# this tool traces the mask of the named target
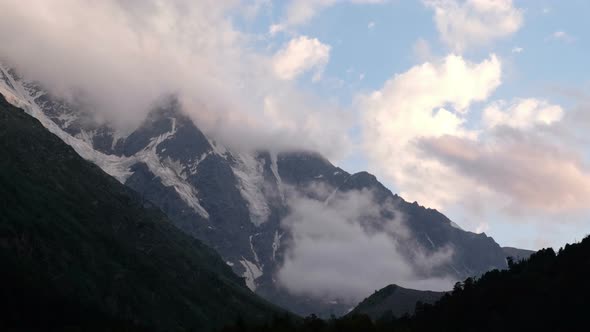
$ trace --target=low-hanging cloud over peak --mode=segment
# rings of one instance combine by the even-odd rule
[[[228,14],[237,5],[236,1],[193,1],[185,0],[163,1],[156,0],[136,1],[107,0],[98,2],[85,0],[27,1],[6,0],[0,4],[0,59],[13,67],[26,78],[38,81],[55,95],[71,100],[84,96],[84,103],[118,127],[137,127],[159,98],[173,94],[177,95],[185,110],[198,124],[200,128],[226,144],[252,149],[266,148],[275,150],[297,148],[317,150],[329,156],[336,156],[345,152],[350,145],[346,130],[351,126],[346,111],[322,101],[299,89],[283,77],[292,78],[307,68],[297,64],[287,67],[265,51],[253,48],[254,37],[236,29]],[[329,48],[313,38],[298,41],[309,41],[319,69],[328,61]],[[280,68],[282,76],[277,78],[275,68]],[[317,130],[325,125],[327,130]]]

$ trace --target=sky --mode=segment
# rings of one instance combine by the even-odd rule
[[[464,229],[491,235],[499,244],[534,249],[577,241],[590,233],[590,177],[588,141],[590,137],[590,44],[589,2],[584,0],[556,1],[528,0],[289,0],[281,1],[259,0],[107,0],[99,2],[84,0],[27,1],[5,0],[0,3],[0,59],[15,65],[20,72],[45,83],[57,94],[67,98],[83,96],[100,117],[117,124],[123,130],[139,124],[153,102],[169,93],[177,94],[189,114],[204,132],[227,144],[243,149],[267,149],[274,150],[315,149],[349,172],[367,170],[407,200],[440,210]]]

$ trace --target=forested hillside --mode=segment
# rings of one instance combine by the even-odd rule
[[[280,310],[259,298],[247,288],[243,279],[235,275],[214,251],[179,230],[157,209],[91,163],[82,159],[74,150],[48,131],[35,119],[0,98],[0,232],[0,261],[2,265],[0,276],[0,330],[109,330],[145,329],[157,331],[208,330],[243,317],[249,321],[264,321]]]

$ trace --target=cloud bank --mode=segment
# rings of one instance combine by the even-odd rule
[[[487,99],[501,81],[501,64],[498,58],[493,55],[480,63],[471,63],[459,56],[452,55],[436,62],[426,62],[392,78],[379,90],[359,97],[359,108],[363,115],[365,149],[372,160],[378,172],[392,180],[401,192],[401,196],[431,207],[440,208],[449,203],[460,199],[460,194],[452,189],[458,187],[473,188],[470,181],[440,161],[424,155],[416,143],[422,137],[439,137],[445,135],[451,135],[459,137],[472,137],[476,134],[464,126],[465,120],[464,115],[472,103]]]
[[[329,47],[314,39],[303,37],[296,39],[276,55],[254,50],[255,37],[237,30],[229,16],[239,2],[228,0],[177,0],[167,1],[155,0],[135,1],[107,0],[98,2],[87,0],[26,1],[8,0],[0,2],[0,59],[15,67],[24,76],[38,80],[55,94],[70,100],[81,100],[99,116],[121,127],[134,127],[143,119],[155,101],[164,96],[176,94],[198,126],[216,139],[239,148],[259,148],[276,149],[306,148],[316,150],[333,157],[347,151],[349,141],[346,132],[350,125],[345,111],[302,92],[289,80],[309,69],[320,70],[329,60]],[[328,130],[320,132],[316,129],[326,124]]]
[[[359,97],[359,110],[363,112],[365,145],[377,173],[391,180],[405,198],[444,210],[457,207],[468,216],[464,225],[469,229],[481,229],[482,221],[480,217],[492,212],[514,220],[531,220],[522,216],[533,216],[537,223],[545,223],[567,214],[587,211],[590,203],[590,169],[580,137],[582,121],[573,120],[580,112],[567,113],[562,107],[542,99],[528,98],[488,101],[501,82],[502,67],[500,59],[493,55],[478,63],[470,63],[460,56],[450,55],[443,59],[424,63],[395,76],[380,89]],[[579,222],[581,218],[564,218],[572,223]]]
[[[432,278],[426,277],[432,269],[449,262],[453,253],[451,247],[427,256],[420,247],[408,248],[404,246],[403,250],[413,252],[412,259],[402,253],[402,241],[411,237],[409,230],[405,227],[403,215],[395,210],[394,206],[377,204],[371,192],[366,190],[329,194],[330,190],[312,187],[314,197],[329,197],[326,202],[300,195],[292,196],[289,200],[290,213],[282,222],[282,226],[289,229],[294,236],[285,257],[284,264],[278,274],[279,282],[293,293],[329,299],[336,299],[352,303],[356,303],[374,291],[392,283],[416,289],[450,290],[454,281],[450,278]]]

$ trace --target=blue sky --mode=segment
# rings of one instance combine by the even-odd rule
[[[587,19],[590,1],[498,1],[508,8],[491,19],[486,12],[473,13],[466,9],[467,18],[485,20],[491,30],[502,30],[503,16],[515,14],[520,23],[495,37],[481,37],[489,41],[457,49],[445,41],[435,21],[435,7],[449,11],[470,6],[464,1],[395,1],[372,1],[378,3],[356,3],[345,1],[308,1],[314,15],[274,33],[268,33],[273,25],[288,25],[289,17],[296,8],[292,1],[264,2],[254,18],[235,17],[236,25],[244,31],[261,37],[259,45],[264,52],[274,53],[283,47],[291,40],[303,36],[315,39],[330,47],[329,61],[322,67],[321,80],[313,80],[314,70],[307,71],[296,78],[296,84],[303,90],[311,91],[321,98],[335,102],[342,108],[362,118],[363,108],[358,106],[358,97],[382,89],[386,81],[426,62],[435,63],[451,54],[459,55],[466,62],[479,63],[495,54],[501,63],[501,83],[484,98],[470,102],[468,114],[461,117],[465,128],[481,131],[482,113],[487,106],[501,100],[508,104],[527,98],[544,101],[549,105],[561,107],[561,123],[573,109],[579,109],[584,101],[572,95],[578,94],[588,96],[590,89],[590,70],[586,64],[590,55],[590,24]],[[502,244],[536,249],[548,245],[557,247],[583,237],[590,232],[589,214],[583,203],[554,207],[546,210],[541,207],[544,198],[519,203],[520,195],[530,191],[517,189],[518,193],[507,193],[495,188],[499,195],[492,194],[476,204],[487,205],[485,212],[476,212],[460,203],[466,193],[458,194],[455,200],[436,206],[466,229],[484,231]],[[388,166],[378,162],[387,163],[388,159],[378,160],[362,147],[336,162],[349,171],[371,170],[394,191],[420,197],[396,181],[400,176],[388,176],[387,167],[397,167],[395,162]],[[575,155],[581,172],[586,176],[588,151],[584,145],[573,146],[566,140],[555,143],[554,138],[546,136],[547,144],[555,144]],[[364,132],[369,129],[357,123],[350,128],[351,137],[358,144],[363,145]],[[569,191],[565,182],[563,191],[555,191],[554,195],[584,195],[586,191]],[[544,135],[551,125],[538,129],[527,129],[527,134]],[[585,139],[584,128],[574,128],[562,123],[562,129],[581,132],[581,140]],[[474,172],[468,181],[486,187]],[[532,142],[527,149],[546,149],[545,144],[536,145]],[[523,205],[515,211],[506,205]],[[427,188],[431,184],[425,179],[421,185]],[[527,183],[544,180],[531,178]],[[490,141],[484,145],[489,148],[494,142]],[[488,1],[472,1],[477,5]]]

